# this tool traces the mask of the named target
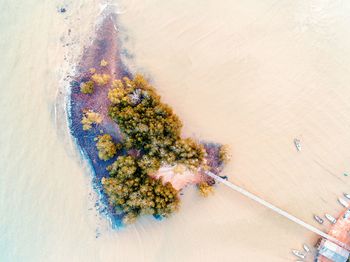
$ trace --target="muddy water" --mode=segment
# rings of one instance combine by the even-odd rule
[[[118,1],[124,44],[129,52],[127,61],[132,71],[147,74],[164,98],[175,110],[183,120],[185,134],[231,145],[233,158],[225,173],[235,183],[308,222],[314,224],[312,215],[326,213],[336,215],[341,209],[335,198],[349,187],[349,178],[342,174],[350,170],[350,117],[348,77],[349,55],[349,4],[338,1],[295,1],[291,2],[269,1],[245,1],[220,3],[212,1]],[[100,1],[25,1],[1,1],[0,28],[1,32],[0,47],[4,51],[1,58],[0,117],[3,127],[0,137],[1,150],[0,207],[0,247],[2,261],[239,261],[290,261],[290,248],[300,248],[304,241],[310,245],[316,240],[316,236],[220,185],[212,198],[202,200],[191,188],[185,192],[180,213],[159,223],[148,217],[122,231],[114,232],[91,208],[89,172],[66,133],[63,121],[55,121],[56,96],[63,72],[81,55],[81,46],[89,42],[89,35],[98,16]],[[293,144],[294,137],[301,139],[302,151],[297,152]],[[64,14],[56,11],[62,4],[68,9]]]

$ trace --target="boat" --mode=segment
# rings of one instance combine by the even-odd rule
[[[299,258],[304,259],[305,259],[306,255],[302,252],[298,250],[293,249],[292,252],[293,254]]]
[[[307,253],[310,252],[310,248],[305,244],[303,244],[303,248]]]
[[[345,219],[349,219],[350,217],[350,210],[348,210],[344,213],[343,218]]]
[[[320,224],[323,224],[324,222],[324,220],[320,217],[316,215],[314,215],[314,219]]]
[[[345,200],[342,198],[338,198],[338,201],[343,207],[348,208],[349,207],[349,203]]]
[[[294,144],[297,150],[297,151],[301,151],[302,147],[301,149],[301,144],[299,139],[295,138],[294,140]]]
[[[327,219],[327,221],[328,219],[330,223],[331,222],[333,224],[335,224],[337,221],[334,217],[329,214],[325,214],[325,216]]]
[[[350,194],[344,193],[343,192],[344,197],[347,197],[345,198],[350,199]]]

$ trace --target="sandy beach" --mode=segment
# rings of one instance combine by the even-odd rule
[[[223,173],[229,180],[326,232],[330,227],[328,222],[321,226],[312,219],[313,214],[337,216],[343,209],[335,200],[350,188],[350,176],[343,175],[350,172],[350,96],[348,67],[350,63],[349,15],[350,4],[338,1],[299,1],[287,2],[265,1],[243,1],[220,3],[212,1],[123,1],[116,0],[125,60],[131,71],[145,74],[161,94],[164,102],[170,104],[183,121],[185,134],[199,139],[227,144],[231,147],[232,160]],[[292,248],[301,249],[303,242],[311,246],[318,240],[316,235],[221,185],[217,186],[214,196],[204,199],[191,187],[185,190],[180,211],[170,218],[159,222],[148,216],[120,231],[112,230],[107,221],[96,212],[89,168],[81,158],[68,132],[64,116],[64,95],[61,91],[65,75],[78,60],[84,46],[90,44],[95,22],[99,16],[101,5],[112,1],[30,1],[22,2],[0,0],[0,49],[4,50],[0,60],[0,98],[2,131],[0,135],[0,214],[0,261],[243,261],[293,261]],[[302,149],[299,153],[292,142],[295,137],[301,140]],[[66,12],[58,11],[63,6]]]

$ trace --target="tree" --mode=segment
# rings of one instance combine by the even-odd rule
[[[116,154],[117,150],[121,149],[122,145],[120,144],[116,144],[114,143],[112,138],[111,135],[107,134],[103,134],[105,135],[98,136],[96,146],[98,150],[98,155],[100,159],[105,161],[110,159],[111,158]]]
[[[106,85],[110,80],[111,76],[108,74],[102,74],[94,73],[91,77],[91,78],[96,84],[101,85]]]
[[[91,110],[86,110],[83,112],[83,116],[81,122],[83,126],[83,130],[89,130],[91,129],[93,124],[100,124],[102,121],[102,116],[98,113],[95,112]]]
[[[213,187],[211,186],[206,182],[200,182],[197,186],[201,195],[205,197],[209,196],[212,192],[213,194]]]
[[[91,81],[83,82],[80,84],[80,89],[81,93],[86,94],[92,94],[94,90],[94,82],[90,80]]]

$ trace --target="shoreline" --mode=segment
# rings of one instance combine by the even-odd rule
[[[209,2],[198,3],[185,1],[122,1],[122,14],[118,14],[119,36],[130,55],[128,67],[132,73],[140,72],[153,83],[164,100],[171,106],[184,122],[184,135],[231,145],[233,159],[223,172],[236,184],[326,232],[331,228],[327,220],[322,226],[313,219],[314,214],[322,216],[327,212],[336,218],[345,209],[336,202],[337,197],[350,189],[349,164],[350,153],[349,76],[346,72],[349,62],[348,49],[349,39],[348,14],[350,3],[323,3],[317,6],[311,1],[275,3],[271,1]],[[64,108],[69,97],[61,95],[70,87],[62,74],[66,70],[70,76],[82,52],[82,48],[90,44],[100,12],[99,1],[67,1],[66,13],[57,13],[57,2],[19,1],[5,1],[1,43],[5,50],[2,75],[4,85],[1,100],[3,106],[2,119],[5,128],[1,134],[2,148],[2,215],[1,232],[2,261],[143,261],[265,261],[276,262],[297,260],[290,249],[303,250],[303,242],[312,248],[318,237],[218,183],[214,196],[202,199],[194,187],[187,187],[181,197],[181,210],[170,218],[156,222],[152,216],[143,217],[134,224],[119,230],[112,230],[110,222],[93,207],[99,197],[91,185],[93,173],[69,132]],[[302,151],[297,152],[293,143],[294,138],[301,139]]]
[[[74,139],[75,144],[79,148],[80,154],[83,160],[87,160],[92,174],[92,185],[97,194],[99,199],[95,205],[100,213],[105,216],[111,223],[113,228],[120,228],[124,226],[122,220],[124,216],[124,212],[117,212],[113,206],[108,202],[108,196],[104,190],[101,180],[110,176],[107,167],[113,163],[118,157],[126,153],[125,148],[110,159],[103,161],[99,158],[95,143],[97,137],[102,134],[109,134],[116,143],[122,142],[123,138],[118,126],[108,115],[108,107],[110,103],[107,96],[109,88],[103,85],[97,87],[92,94],[83,94],[80,90],[80,84],[84,82],[89,81],[92,74],[91,70],[100,74],[107,74],[111,76],[111,80],[132,76],[125,65],[122,60],[118,35],[117,22],[117,14],[113,13],[109,13],[102,16],[101,21],[96,30],[95,37],[90,46],[85,48],[74,74],[73,80],[70,82],[68,95],[67,108],[67,115],[70,132]],[[220,160],[220,151],[224,147],[220,144],[198,141],[206,152],[205,160],[205,164],[213,173],[217,174],[223,170],[224,162]],[[82,114],[87,111],[96,112],[102,117],[101,123],[97,124],[87,131],[83,129],[81,121]],[[180,180],[189,179],[181,182],[182,187],[176,189],[180,192],[183,187],[190,185],[195,185],[205,181],[212,186],[215,181],[201,174],[200,168],[193,175],[198,177],[192,180],[190,176],[180,178]],[[158,215],[152,215],[158,220],[162,217]],[[102,61],[106,61],[106,65],[101,65]],[[171,183],[175,181],[163,181]],[[149,176],[159,179],[154,176]]]
[[[103,191],[101,182],[101,178],[108,176],[108,173],[106,167],[112,163],[115,157],[105,162],[99,161],[96,151],[94,139],[99,133],[98,131],[102,130],[106,133],[111,133],[111,129],[107,131],[105,126],[99,126],[99,130],[91,130],[87,132],[81,129],[81,115],[80,111],[84,105],[84,104],[79,105],[74,96],[80,94],[79,82],[81,82],[84,78],[84,72],[93,67],[93,65],[105,58],[103,57],[97,58],[93,57],[95,61],[90,61],[90,65],[85,68],[82,65],[85,56],[89,53],[91,48],[97,40],[95,39],[85,48],[73,75],[73,79],[69,84],[67,96],[69,98],[67,102],[67,118],[69,126],[69,131],[74,140],[75,145],[78,149],[83,161],[87,161],[89,168],[91,171],[91,183],[93,189],[97,195],[98,199],[95,204],[97,211],[106,218],[111,224],[112,228],[118,228],[122,227],[121,221],[122,217],[114,212],[112,208],[109,204],[107,195]],[[103,32],[100,31],[107,19],[115,19],[115,15],[107,10],[107,13],[100,14],[100,21],[96,24],[94,36],[96,37],[103,37]],[[123,70],[118,73],[122,76],[128,76],[129,74],[120,63],[120,57],[117,57],[116,62],[118,68],[123,68]],[[119,138],[117,131],[111,134],[117,142]],[[74,108],[77,104],[78,108]],[[89,145],[86,141],[90,141]],[[114,56],[110,59],[113,60]]]

